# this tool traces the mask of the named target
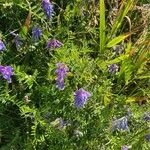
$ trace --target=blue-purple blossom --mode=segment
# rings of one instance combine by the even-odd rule
[[[36,27],[35,26],[32,30],[32,40],[35,42],[39,41],[39,40],[42,35],[42,30],[40,28]]]
[[[123,51],[124,46],[123,46],[122,42],[120,45],[116,45],[113,49],[114,49],[114,53],[115,55],[118,54],[120,55]]]
[[[60,128],[64,128],[65,126],[65,122],[61,117],[59,120],[59,126]]]
[[[58,63],[56,64],[57,66],[56,72],[57,76],[56,82],[57,80],[56,85],[56,87],[60,89],[61,90],[63,90],[65,86],[64,85],[64,79],[66,76],[69,70],[67,66],[63,63]]]
[[[123,130],[124,131],[129,129],[128,125],[128,121],[127,117],[123,117],[121,118],[116,120],[112,122],[112,131],[114,131],[118,129],[119,130]]]
[[[113,74],[117,72],[119,68],[118,65],[114,64],[110,64],[112,65],[108,65],[108,69],[109,73]]]
[[[52,19],[53,11],[53,7],[52,3],[48,0],[42,0],[42,7],[45,13],[46,17],[50,20]]]
[[[22,39],[19,35],[14,33],[15,32],[11,32],[12,35],[15,36],[14,41],[17,49],[19,49],[23,43],[22,40]]]
[[[16,48],[19,49],[23,43],[22,42],[21,38],[18,36],[20,35],[16,36],[14,40],[16,45]]]
[[[13,76],[14,75],[13,70],[14,69],[10,66],[4,66],[0,65],[0,72],[3,76],[3,78],[5,78],[8,82],[9,83],[13,82],[12,81],[11,76]]]
[[[121,150],[128,150],[129,148],[129,147],[125,145],[121,147]]]
[[[86,91],[82,88],[78,89],[80,90],[75,91],[74,96],[74,103],[75,107],[79,108],[83,107],[86,103],[88,99],[91,95],[90,93]]]
[[[146,121],[150,121],[150,112],[145,112],[144,115],[143,119]]]
[[[62,43],[60,41],[56,40],[49,40],[47,43],[47,47],[45,48],[58,48],[62,46]]]
[[[149,143],[150,141],[150,134],[146,134],[145,137],[145,138]]]
[[[0,51],[2,51],[6,49],[5,45],[4,45],[3,41],[0,40]]]

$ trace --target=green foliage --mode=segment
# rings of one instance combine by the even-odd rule
[[[7,81],[0,72],[0,149],[5,150],[84,150],[95,150],[99,149],[116,150],[120,150],[123,145],[127,145],[131,149],[136,150],[148,150],[150,147],[149,142],[145,139],[145,135],[150,133],[149,129],[150,127],[149,122],[143,119],[145,112],[150,112],[150,94],[149,89],[150,85],[149,58],[150,60],[149,47],[149,40],[148,15],[148,11],[143,4],[149,2],[145,0],[139,2],[132,0],[112,1],[82,0],[55,0],[51,1],[54,6],[54,11],[53,18],[50,22],[46,17],[41,5],[41,1],[15,0],[0,0],[0,38],[6,46],[6,50],[0,52],[0,64],[4,66],[12,66],[14,70],[14,74],[12,77],[12,83],[7,83]],[[80,109],[76,108],[74,104],[74,92],[82,87],[91,94],[86,104]],[[63,90],[59,90],[56,85],[57,81],[57,63],[64,63],[69,69],[64,79],[65,87]],[[124,117],[127,117],[129,129],[125,131],[116,130],[112,131],[114,120]],[[32,38],[32,27],[39,27],[42,31],[42,35],[38,41],[34,42]],[[58,48],[47,48],[47,41],[56,39],[62,42],[62,46]],[[13,32],[21,37],[22,43],[20,48],[16,48],[15,41],[15,37],[9,32]],[[115,63],[119,68],[113,73],[109,67]],[[143,22],[142,30],[138,30],[142,23]]]

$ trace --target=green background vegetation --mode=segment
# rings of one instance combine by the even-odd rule
[[[109,150],[120,150],[122,145],[127,145],[133,150],[146,150],[150,149],[150,145],[144,138],[145,134],[149,132],[149,123],[142,119],[145,112],[150,111],[150,71],[150,56],[149,49],[150,45],[149,26],[150,7],[142,4],[148,4],[148,0],[123,0],[119,2],[114,0],[113,1],[107,0],[53,0],[54,8],[54,15],[51,23],[47,20],[41,6],[41,0],[35,0],[29,1],[23,0],[0,0],[0,37],[6,45],[7,50],[0,54],[0,63],[3,65],[9,65],[13,66],[15,74],[12,84],[8,84],[6,80],[0,78],[0,149],[3,150],[66,150],[96,150],[99,148]],[[65,80],[65,90],[59,91],[56,87],[55,75],[56,63],[63,62],[69,67],[69,73]],[[73,97],[74,91],[82,87],[92,94],[92,95],[83,109],[75,109],[73,103]],[[111,132],[112,120],[120,118],[128,114],[128,108],[132,113],[128,121],[129,127],[129,131],[119,131]],[[32,35],[31,33],[34,26],[38,26],[42,29],[43,35],[39,42],[35,44],[31,39]],[[59,39],[63,44],[63,46],[55,50],[46,49],[46,44],[49,39]],[[25,41],[18,51],[14,44],[14,37],[9,33],[13,31],[19,34]],[[117,64],[120,70],[115,74],[110,74],[107,67],[111,64]],[[61,118],[70,123],[63,128],[60,128],[57,118]],[[122,54],[114,54],[115,46],[122,50]],[[31,13],[31,18],[26,27],[25,21],[29,13]],[[31,101],[26,103],[24,97],[28,96]],[[77,130],[81,132],[78,136],[73,133]]]

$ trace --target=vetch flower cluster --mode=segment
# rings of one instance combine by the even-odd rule
[[[124,46],[122,43],[120,45],[116,45],[113,49],[114,49],[114,53],[115,55],[119,54],[119,55],[123,52]]]
[[[16,48],[19,49],[23,43],[21,39],[18,34],[17,35],[14,40],[15,40]]]
[[[56,87],[61,90],[63,90],[65,86],[64,83],[64,79],[66,76],[69,70],[67,66],[63,63],[57,63],[56,66],[57,64],[57,68],[55,72],[56,72],[57,76],[56,83]],[[80,90],[75,91],[74,96],[74,106],[78,108],[79,108],[83,107],[86,103],[88,99],[91,95],[90,93],[86,91],[82,88],[78,89]]]
[[[128,150],[129,148],[129,147],[125,145],[121,147],[121,150]]]
[[[0,51],[2,51],[6,49],[5,45],[4,45],[3,41],[0,40]]]
[[[128,121],[127,117],[123,117],[121,118],[116,120],[112,122],[112,131],[114,131],[118,129],[118,130],[122,130],[123,131],[128,130]]]
[[[60,41],[56,40],[49,40],[47,43],[47,47],[45,48],[58,48],[62,46],[62,43]]]
[[[78,108],[79,108],[83,107],[86,103],[88,99],[91,95],[90,93],[86,91],[82,88],[81,88],[75,92],[74,95],[74,106]]]
[[[14,41],[17,49],[19,49],[22,44],[23,44],[22,39],[19,35],[14,33],[15,32],[11,32],[12,35],[15,36]]]
[[[56,72],[57,76],[56,82],[57,80],[56,85],[57,83],[56,87],[61,90],[63,90],[65,86],[64,85],[64,79],[66,76],[69,70],[67,66],[63,63],[58,63],[56,64],[57,66]]]
[[[112,65],[108,65],[108,69],[109,73],[113,74],[117,72],[119,68],[116,64],[110,64]]]
[[[3,78],[5,78],[8,82],[9,83],[13,82],[12,81],[11,76],[13,76],[14,75],[13,70],[14,69],[10,66],[4,66],[0,65],[0,72],[3,76]]]
[[[149,143],[150,141],[150,134],[146,134],[145,137],[145,138]]]
[[[34,42],[38,42],[40,38],[42,35],[42,30],[40,28],[36,27],[35,26],[32,30],[32,39]]]
[[[49,0],[42,0],[42,7],[45,13],[46,17],[50,20],[52,19],[53,11],[53,6]]]
[[[143,119],[146,121],[150,121],[150,112],[145,112],[144,115]]]

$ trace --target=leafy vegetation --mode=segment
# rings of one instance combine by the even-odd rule
[[[39,1],[41,0],[1,0],[0,3],[0,91],[0,149],[5,150],[88,150],[124,150],[128,149],[135,150],[150,150],[150,91],[149,93],[150,85],[150,55],[149,24],[150,16],[148,0],[115,0],[111,1],[107,0],[70,0],[55,0],[51,1],[47,0]]]

